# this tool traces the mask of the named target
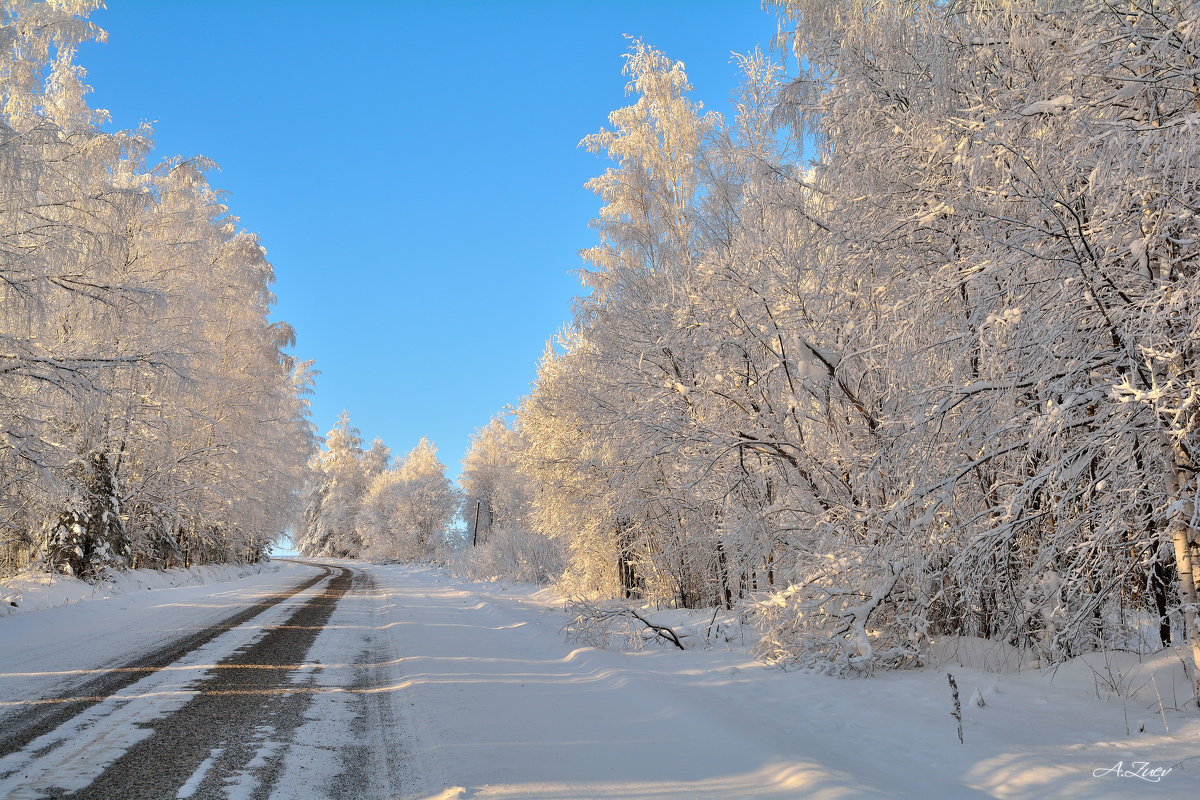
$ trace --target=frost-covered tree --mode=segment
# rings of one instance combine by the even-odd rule
[[[586,343],[577,333],[563,332],[556,343],[548,345],[538,367],[536,388],[520,404],[518,419],[524,441],[520,466],[536,487],[530,521],[532,529],[550,537],[566,538],[569,564],[562,583],[569,592],[615,594],[636,586],[636,575],[629,573],[616,536],[618,519],[610,502],[614,472],[615,440],[603,435],[597,427],[591,397],[580,379],[588,374]]]
[[[402,460],[397,471],[402,487],[395,532],[399,557],[409,560],[429,560],[439,558],[447,547],[449,530],[460,504],[459,490],[446,475],[446,467],[437,457],[437,448],[425,437]]]
[[[359,555],[370,558],[393,559],[400,558],[397,527],[402,523],[405,489],[404,482],[397,467],[391,467],[373,475],[362,501],[356,520],[358,535],[363,545]]]
[[[528,517],[532,500],[532,486],[524,474],[520,472],[519,456],[523,446],[519,429],[510,426],[510,418],[498,414],[471,436],[468,450],[462,461],[462,473],[459,482],[463,491],[463,517],[468,526],[468,533],[475,542],[485,542],[494,530],[504,528],[524,529],[528,527]]]
[[[1196,4],[1083,4],[795,3],[785,6],[797,24],[793,45],[803,69],[783,109],[821,145],[814,178],[837,225],[828,256],[871,291],[891,369],[883,372],[902,400],[886,414],[906,426],[889,435],[879,465],[922,463],[922,471],[892,486],[890,500],[879,506],[874,578],[865,569],[859,594],[900,637],[942,631],[1008,638],[1059,659],[1121,634],[1106,620],[1129,600],[1162,618],[1163,639],[1171,638],[1166,612],[1192,591],[1183,569],[1175,593],[1162,578],[1182,561],[1164,545],[1190,536],[1173,522],[1181,508],[1179,458],[1188,459],[1187,436],[1151,397],[1164,385],[1183,386],[1188,379],[1176,360],[1189,338],[1159,309],[1188,295],[1192,259],[1185,245],[1195,218],[1185,201],[1192,147],[1176,137],[1171,120],[1192,113],[1195,91],[1181,71],[1191,34],[1176,33]],[[1170,356],[1154,356],[1168,339]]]
[[[464,457],[460,484],[463,490],[462,516],[466,526],[467,541],[452,563],[453,568],[471,578],[488,580],[497,579],[546,583],[559,578],[563,569],[564,537],[552,537],[537,529],[534,522],[535,482],[524,470],[527,442],[514,414],[499,414],[472,435],[469,449]]]
[[[335,427],[325,436],[325,447],[311,462],[304,517],[297,540],[298,551],[307,556],[417,560],[437,559],[446,547],[448,530],[458,509],[459,494],[446,474],[446,467],[437,459],[435,446],[425,438],[403,458],[393,462],[389,448],[378,438],[364,451],[361,432],[350,423],[349,413],[343,411]]]
[[[931,636],[971,635],[1007,641],[1055,660],[1118,641],[1196,641],[1195,308],[1197,294],[1194,126],[1196,3],[870,2],[795,0],[780,5],[798,76],[785,82],[779,68],[755,53],[741,59],[745,77],[730,124],[688,105],[682,67],[635,42],[626,61],[637,103],[612,115],[613,128],[584,141],[615,164],[592,183],[604,202],[574,322],[542,359],[535,389],[520,407],[523,469],[534,483],[533,527],[571,538],[568,586],[694,604],[758,597],[765,655],[839,671],[917,663]]]
[[[175,159],[148,168],[149,131],[106,133],[98,127],[106,115],[87,106],[83,69],[73,62],[80,43],[105,36],[86,18],[99,2],[43,2],[5,1],[0,32],[0,244],[0,519],[5,571],[20,567],[32,557],[59,569],[64,553],[98,554],[93,564],[69,563],[79,575],[122,564],[147,565],[260,558],[296,512],[296,496],[312,444],[306,398],[311,368],[284,352],[295,342],[289,326],[270,321],[272,269],[256,236],[243,231],[205,178],[208,163]]]
[[[703,151],[720,119],[687,97],[691,88],[682,64],[637,40],[632,39],[623,70],[636,103],[610,114],[610,127],[584,139],[582,145],[615,163],[587,185],[604,201],[598,221],[602,242],[582,253],[589,266],[581,273],[589,293],[578,302],[574,335],[564,340],[571,352],[548,356],[534,401],[524,408],[530,431],[540,432],[546,422],[533,416],[575,417],[583,413],[592,436],[606,442],[603,472],[591,473],[604,483],[591,493],[597,497],[588,523],[605,528],[603,537],[589,537],[588,560],[598,556],[613,565],[611,573],[624,595],[676,596],[691,605],[707,582],[706,564],[697,569],[687,556],[706,547],[690,541],[707,530],[710,515],[706,507],[681,509],[677,465],[678,430],[688,425],[693,408],[685,395],[695,380],[700,354],[689,341],[698,255],[705,241],[701,213],[706,174]],[[548,370],[553,367],[579,370],[587,377],[575,386],[570,378],[560,383],[562,395],[551,393]],[[603,573],[587,567],[580,577],[586,585],[605,580]],[[575,506],[579,496],[542,500]]]
[[[307,556],[358,557],[362,551],[362,541],[357,528],[359,511],[372,477],[368,472],[360,431],[350,423],[349,412],[343,411],[334,427],[325,436],[324,449],[313,460],[303,529],[297,543],[298,551]]]

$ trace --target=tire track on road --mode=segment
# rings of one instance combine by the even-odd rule
[[[187,781],[211,758],[213,768],[189,791],[192,798],[223,797],[224,780],[236,771],[247,772],[257,753],[255,732],[270,730],[272,740],[286,739],[287,730],[298,725],[307,695],[302,684],[293,683],[288,674],[303,658],[343,597],[352,587],[353,571],[335,566],[338,573],[322,593],[300,607],[282,624],[272,627],[263,638],[222,660],[212,676],[197,687],[199,694],[177,711],[149,724],[153,734],[130,747],[88,786],[68,796],[82,800],[148,800],[175,797]],[[254,795],[260,795],[270,787],[260,785]]]
[[[114,694],[158,670],[162,669],[226,632],[241,625],[274,606],[315,585],[329,576],[333,570],[325,565],[316,565],[322,568],[323,572],[285,592],[272,595],[204,630],[177,639],[154,652],[129,662],[58,695],[40,699],[29,709],[9,715],[4,719],[4,731],[0,740],[0,757],[19,751],[38,737],[53,730]]]

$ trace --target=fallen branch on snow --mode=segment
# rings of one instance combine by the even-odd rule
[[[679,635],[670,627],[653,623],[635,609],[625,606],[603,606],[585,599],[574,598],[568,601],[565,609],[573,618],[563,629],[569,641],[577,641],[589,646],[606,647],[618,636],[627,641],[640,644],[643,640],[639,633],[646,630],[653,631],[654,638],[669,642],[681,650],[686,650]],[[638,622],[642,626],[635,631],[630,620]]]
[[[659,636],[669,640],[677,647],[681,650],[685,649],[676,633],[669,627],[655,624],[646,619],[633,609],[628,609],[628,612],[635,618],[640,621],[648,628],[652,630]]]

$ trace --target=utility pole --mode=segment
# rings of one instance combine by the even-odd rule
[[[472,541],[472,545],[473,547],[477,546],[478,528],[479,514],[480,510],[481,500],[477,500],[475,513],[475,517]]]

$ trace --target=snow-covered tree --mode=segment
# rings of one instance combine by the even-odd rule
[[[83,69],[73,62],[79,45],[105,35],[86,19],[99,2],[48,2],[5,1],[0,31],[0,239],[0,418],[0,569],[15,570],[40,554],[47,566],[96,571],[69,559],[108,551],[95,563],[105,566],[164,564],[262,557],[296,511],[296,495],[313,442],[305,397],[311,369],[284,352],[295,340],[287,324],[270,321],[272,269],[256,236],[243,231],[206,180],[207,162],[173,159],[148,168],[149,129],[108,134],[97,127],[106,115],[87,106]]]
[[[560,577],[563,569],[564,538],[548,536],[534,526],[535,482],[523,470],[523,454],[528,446],[514,414],[499,414],[472,435],[460,479],[463,495],[461,514],[466,525],[467,540],[452,562],[452,567],[468,577],[485,580],[502,579],[526,582],[547,583]]]
[[[460,498],[458,489],[446,475],[446,467],[437,457],[437,448],[425,437],[403,458],[397,470],[402,487],[395,531],[397,556],[409,560],[429,560],[439,558],[448,546],[449,528],[459,508]]]
[[[351,424],[348,411],[343,411],[334,427],[325,435],[324,450],[313,459],[303,530],[297,543],[298,551],[307,556],[357,557],[362,553],[362,541],[357,528],[359,510],[372,477],[367,472],[360,431]]]
[[[448,530],[458,509],[459,493],[446,475],[446,467],[437,459],[435,446],[425,438],[403,458],[393,462],[389,448],[378,438],[364,452],[361,432],[350,423],[349,413],[343,411],[335,427],[325,436],[325,447],[312,461],[306,495],[307,503],[297,542],[298,551],[307,556],[425,560],[438,559],[446,547]]]
[[[471,436],[468,450],[463,459],[460,482],[463,492],[463,504],[462,515],[468,526],[468,533],[475,542],[485,542],[494,530],[502,528],[527,528],[533,489],[528,479],[520,472],[519,457],[522,447],[520,430],[510,426],[510,419],[498,414]]]
[[[53,569],[76,577],[89,578],[102,575],[106,570],[126,568],[130,565],[133,553],[121,513],[119,491],[106,456],[102,453],[92,453],[87,459],[77,462],[77,467],[82,473],[75,484],[84,489],[56,519],[48,521],[45,536],[46,563]]]
[[[613,128],[584,141],[616,164],[590,184],[604,201],[574,321],[546,352],[533,393],[521,404],[522,466],[534,486],[533,528],[571,539],[567,586],[693,604],[759,596],[765,656],[842,670],[917,663],[930,636],[967,634],[1006,640],[1055,660],[1143,633],[1130,619],[1151,620],[1163,643],[1196,637],[1196,295],[1195,126],[1195,3],[867,2],[796,0],[780,4],[798,74],[790,80],[758,53],[741,58],[745,78],[729,125],[687,103],[683,68],[636,41],[626,61],[637,103],[612,115]]]
[[[870,560],[884,568],[863,572],[858,597],[871,600],[876,630],[918,637],[924,632],[967,632],[1010,639],[1060,659],[1115,635],[1105,619],[1128,600],[1164,619],[1163,639],[1170,639],[1166,608],[1180,607],[1188,629],[1185,568],[1173,593],[1162,579],[1172,566],[1168,541],[1190,538],[1172,517],[1188,502],[1177,464],[1191,452],[1172,412],[1162,413],[1160,387],[1186,385],[1188,372],[1178,366],[1189,335],[1160,310],[1191,292],[1187,229],[1196,223],[1183,198],[1194,145],[1181,143],[1170,120],[1193,112],[1194,89],[1180,71],[1190,35],[1173,33],[1195,3],[1151,9],[1134,3],[1026,4],[794,2],[785,7],[797,24],[793,45],[802,69],[783,109],[820,144],[814,179],[828,207],[830,259],[872,293],[873,315],[885,325],[873,338],[888,358],[880,369],[899,400],[882,415],[904,426],[889,433],[876,470],[921,462],[922,468],[881,495]]]

